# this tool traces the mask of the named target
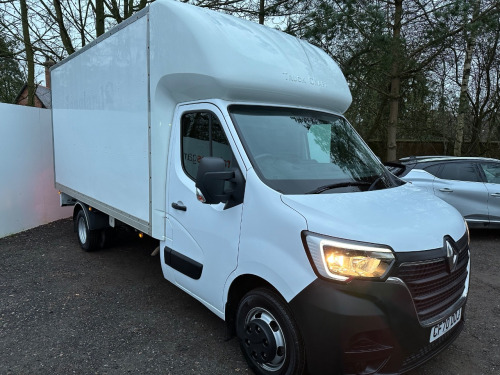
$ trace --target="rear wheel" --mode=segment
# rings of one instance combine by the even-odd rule
[[[236,330],[242,352],[253,371],[259,375],[299,375],[304,373],[305,365],[305,349],[297,326],[285,301],[276,293],[268,289],[260,288],[247,293],[239,304],[236,317]]]
[[[91,251],[102,247],[104,240],[103,234],[101,230],[90,230],[87,218],[81,209],[76,216],[76,226],[78,238],[81,248],[86,251]]]

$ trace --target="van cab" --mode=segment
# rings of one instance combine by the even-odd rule
[[[168,217],[172,239],[161,243],[164,276],[200,300],[226,321],[239,338],[243,353],[256,373],[300,373],[305,368],[315,374],[340,373],[350,374],[395,373],[409,370],[440,351],[455,339],[462,328],[469,280],[469,254],[467,229],[461,216],[449,205],[396,178],[383,167],[345,118],[337,114],[312,109],[235,103],[215,100],[211,103],[193,103],[179,106],[172,130],[169,183],[169,200],[172,204]]]

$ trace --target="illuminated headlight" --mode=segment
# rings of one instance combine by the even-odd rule
[[[308,232],[303,232],[305,239],[306,249],[309,253],[318,273],[322,276],[328,278],[341,281],[348,281],[353,278],[384,279],[388,273],[393,264],[395,259],[392,250],[388,247],[384,246],[338,239],[322,236]]]

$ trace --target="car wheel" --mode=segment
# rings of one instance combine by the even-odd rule
[[[238,307],[236,317],[236,331],[242,352],[253,371],[259,375],[299,375],[304,373],[305,365],[305,348],[297,326],[285,301],[276,293],[267,289],[260,288],[249,292],[241,300]]]

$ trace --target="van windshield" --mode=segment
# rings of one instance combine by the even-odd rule
[[[302,109],[256,106],[231,105],[229,111],[248,155],[259,177],[270,187],[284,194],[310,194],[352,192],[382,189],[398,185],[394,178],[370,150],[349,123],[342,117],[331,114]]]

